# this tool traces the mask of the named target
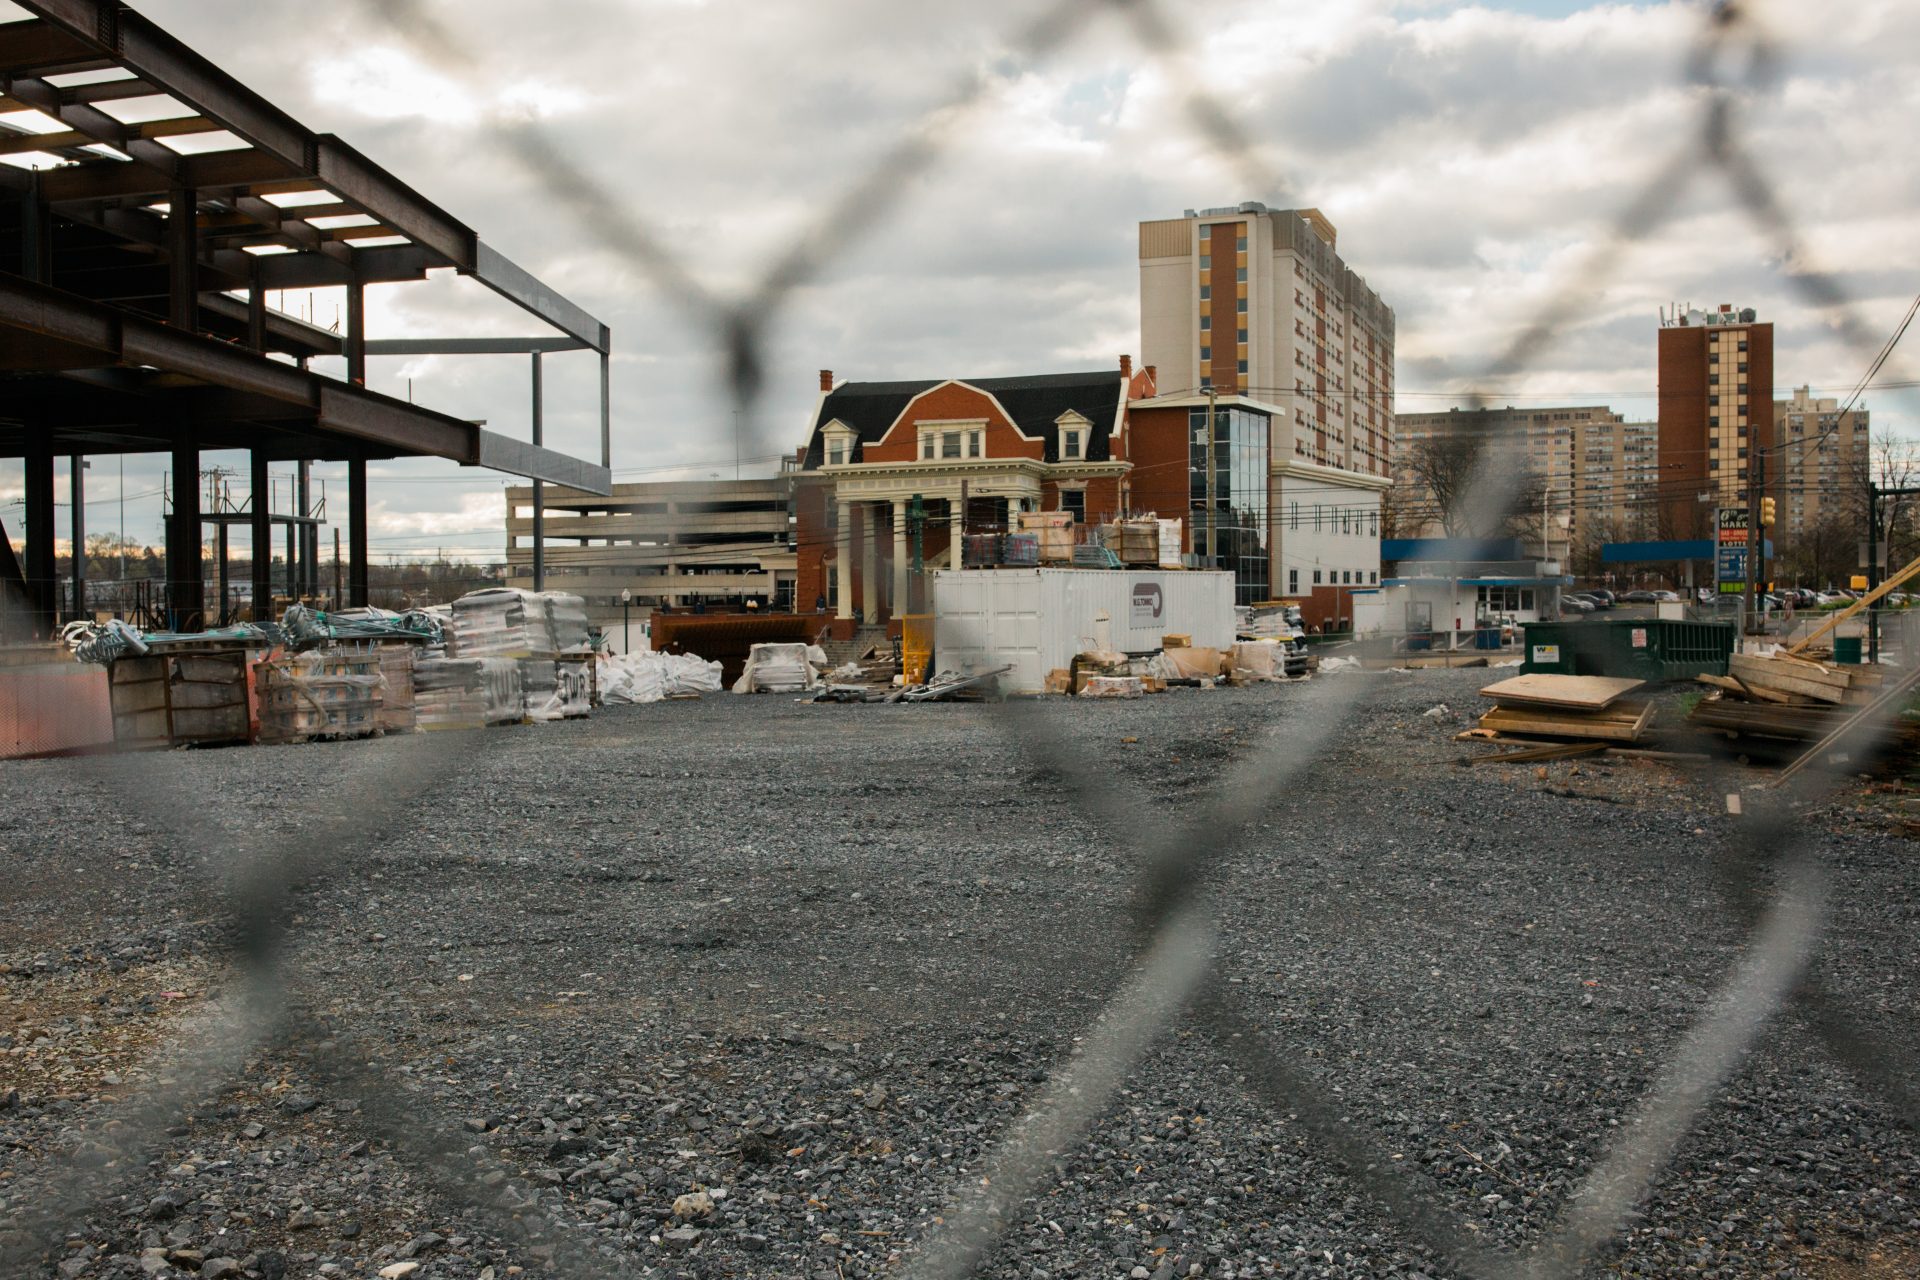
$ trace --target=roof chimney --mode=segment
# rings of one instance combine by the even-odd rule
[[[834,377],[831,369],[822,369],[819,374],[820,384],[820,390],[824,392],[831,392],[834,387]]]
[[[1121,354],[1119,358],[1119,366],[1122,377],[1130,380],[1132,376],[1132,358],[1130,354]]]

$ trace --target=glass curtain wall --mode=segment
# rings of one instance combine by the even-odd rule
[[[1214,546],[1209,546],[1207,463],[1207,407],[1190,410],[1190,523],[1195,553],[1204,562],[1234,572],[1236,604],[1248,604],[1273,599],[1268,520],[1269,451],[1269,421],[1267,415],[1237,407],[1218,407],[1213,414],[1213,450],[1214,472],[1211,533]]]

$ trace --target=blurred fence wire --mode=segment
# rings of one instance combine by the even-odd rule
[[[1319,680],[1288,705],[1288,715],[1178,828],[1161,822],[1083,764],[1041,709],[1009,706],[1001,713],[1009,731],[1142,866],[1134,898],[1139,960],[1032,1108],[998,1142],[979,1181],[957,1189],[951,1212],[907,1262],[910,1277],[951,1280],[980,1271],[1052,1168],[1097,1122],[1135,1065],[1182,1021],[1203,1033],[1259,1099],[1299,1119],[1331,1161],[1376,1204],[1406,1248],[1466,1276],[1539,1280],[1576,1276],[1601,1257],[1769,1019],[1790,1011],[1909,1122],[1920,1124],[1906,1064],[1816,974],[1831,885],[1801,828],[1771,813],[1749,813],[1713,864],[1727,907],[1748,931],[1740,959],[1563,1212],[1527,1253],[1496,1250],[1433,1188],[1397,1171],[1376,1134],[1225,979],[1218,910],[1230,865],[1275,794],[1370,710],[1366,682]],[[437,1122],[350,1027],[331,1027],[306,1010],[289,956],[300,945],[289,903],[303,882],[347,873],[381,821],[473,759],[430,737],[378,743],[357,774],[365,795],[339,809],[345,824],[286,841],[264,857],[258,843],[233,839],[223,868],[239,984],[146,1072],[154,1082],[56,1157],[12,1183],[0,1251],[10,1273],[44,1262],[74,1222],[132,1178],[182,1114],[235,1080],[251,1056],[275,1046],[292,1051],[318,1079],[351,1083],[369,1124],[416,1164],[439,1196],[566,1276],[620,1275],[641,1268],[583,1225],[569,1225],[492,1159],[468,1149],[444,1116]],[[802,230],[753,288],[728,299],[698,279],[652,229],[539,125],[500,119],[490,134],[593,237],[724,340],[723,379],[747,422],[760,399],[769,332],[796,290],[896,209],[907,178],[931,168],[991,98],[1001,76],[974,69]],[[1726,2],[1708,8],[1685,70],[1700,112],[1694,125],[1618,214],[1605,237],[1483,373],[1488,380],[1526,370],[1565,330],[1581,300],[1669,217],[1690,189],[1712,175],[1724,179],[1807,302],[1826,310],[1866,363],[1879,346],[1838,281],[1809,263],[1797,228],[1742,141],[1743,110],[1770,85],[1778,54],[1749,5]],[[1258,138],[1199,78],[1168,9],[1156,0],[1056,0],[1006,42],[1015,67],[1060,54],[1098,17],[1117,17],[1184,103],[1190,125],[1251,192],[1283,193]],[[440,71],[486,91],[484,61],[427,0],[359,0],[359,8]],[[148,807],[174,788],[138,785],[147,760],[100,769],[104,794]],[[1487,463],[1479,468],[1479,500],[1504,504],[1519,483]],[[1800,774],[1800,799],[1833,785],[1834,771],[1821,765]],[[181,803],[170,823],[184,833],[210,808]],[[1717,771],[1708,788],[1736,785]]]

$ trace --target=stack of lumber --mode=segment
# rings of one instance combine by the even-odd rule
[[[1862,705],[1871,700],[1882,679],[1878,669],[1854,665],[1839,665],[1779,653],[1766,656],[1739,654],[1730,656],[1728,676],[1701,675],[1698,680],[1749,701],[1789,706]]]
[[[1479,719],[1479,728],[1502,737],[1561,738],[1607,742],[1636,742],[1644,735],[1653,718],[1653,706],[1650,702],[1625,700],[1625,695],[1643,686],[1643,680],[1535,673],[1504,680],[1481,689],[1496,705]]]

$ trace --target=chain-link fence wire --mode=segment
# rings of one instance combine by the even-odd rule
[[[1526,1254],[1499,1253],[1470,1232],[1438,1190],[1398,1171],[1375,1136],[1224,979],[1218,939],[1221,880],[1272,798],[1371,709],[1364,681],[1317,680],[1286,704],[1286,721],[1228,771],[1210,800],[1177,827],[1087,768],[1044,710],[1008,706],[1007,731],[1060,778],[1072,799],[1142,862],[1134,905],[1141,950],[1135,971],[1092,1023],[1083,1046],[992,1152],[984,1185],[957,1190],[952,1212],[909,1262],[911,1275],[955,1277],[976,1272],[1057,1159],[1083,1138],[1133,1068],[1180,1019],[1190,1018],[1260,1098],[1298,1118],[1328,1157],[1384,1210],[1407,1246],[1473,1276],[1573,1277],[1607,1247],[1769,1019],[1791,1006],[1826,1047],[1912,1122],[1917,1117],[1902,1055],[1854,1017],[1845,998],[1811,975],[1831,886],[1801,827],[1781,814],[1746,819],[1713,862],[1717,883],[1748,937],[1739,962],[1655,1080],[1638,1114],[1580,1186],[1559,1225]],[[148,1068],[153,1083],[89,1128],[69,1151],[14,1180],[0,1257],[19,1267],[43,1258],[90,1208],[134,1178],[180,1116],[233,1082],[255,1055],[275,1049],[296,1057],[315,1078],[357,1091],[367,1124],[405,1155],[449,1208],[473,1213],[487,1230],[569,1276],[617,1275],[633,1267],[589,1228],[567,1224],[493,1158],[464,1144],[449,1116],[436,1117],[352,1027],[331,1026],[305,1010],[291,972],[290,899],[308,879],[352,873],[384,825],[410,820],[405,807],[447,776],[457,753],[472,768],[473,748],[429,736],[371,745],[359,765],[365,798],[338,806],[341,822],[268,849],[230,832],[225,873],[237,983]],[[822,212],[744,297],[725,299],[694,277],[656,235],[536,124],[494,122],[490,134],[584,229],[725,339],[725,382],[748,422],[761,395],[767,333],[795,290],[894,208],[907,178],[929,168],[991,95],[996,78],[976,71]],[[1608,236],[1487,370],[1488,378],[1523,370],[1565,330],[1577,300],[1658,227],[1688,186],[1710,169],[1723,174],[1808,301],[1835,314],[1843,335],[1864,355],[1876,346],[1839,283],[1807,265],[1793,223],[1738,139],[1738,107],[1766,87],[1776,54],[1748,7],[1724,2],[1711,8],[1687,68],[1702,101],[1699,126],[1619,214]],[[1199,80],[1167,14],[1154,0],[1067,0],[1047,7],[1009,42],[1017,61],[1053,56],[1105,10],[1120,15],[1183,100],[1189,121],[1250,190],[1281,192],[1251,132]],[[480,61],[423,0],[361,4],[439,70],[485,89]],[[176,832],[203,830],[212,797],[190,797],[150,758],[102,769],[103,789],[131,808],[175,797],[168,824]],[[1522,480],[1487,462],[1478,469],[1473,501],[1507,507]],[[1794,796],[1813,799],[1834,787],[1840,769],[1821,760],[1801,774]],[[1702,784],[1708,795],[1740,785],[1726,760]]]

